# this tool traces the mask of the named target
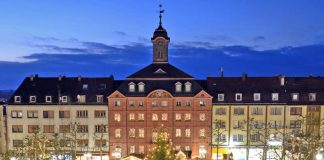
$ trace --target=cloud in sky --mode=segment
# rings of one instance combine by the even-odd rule
[[[77,43],[68,47],[66,43],[61,43],[61,39],[51,38],[42,39],[42,44],[33,45],[40,51],[22,57],[27,61],[25,63],[0,61],[0,68],[2,68],[2,73],[0,76],[0,89],[15,89],[23,79],[23,78],[32,74],[38,74],[41,76],[56,76],[64,74],[67,76],[76,76],[80,75],[93,77],[114,75],[116,79],[123,79],[134,72],[151,63],[152,53],[152,46],[148,46],[144,43],[132,43],[116,46],[98,42],[82,41],[74,39],[72,43]],[[225,72],[225,76],[239,76],[244,72],[256,76],[272,76],[276,74],[284,73],[289,76],[324,75],[323,67],[324,69],[324,45],[322,44],[301,46],[297,47],[290,46],[277,49],[265,50],[257,50],[252,47],[240,45],[226,46],[214,46],[210,43],[195,41],[189,43],[173,44],[169,51],[170,62],[181,69],[199,79],[204,79],[209,75],[218,76],[218,67],[223,67]]]

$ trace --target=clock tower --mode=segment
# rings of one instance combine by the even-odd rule
[[[153,63],[168,63],[168,46],[170,39],[168,36],[167,32],[162,26],[162,13],[164,13],[164,10],[161,9],[162,7],[160,4],[160,13],[159,17],[160,19],[158,28],[154,31],[153,38],[152,36],[151,40],[153,44]]]

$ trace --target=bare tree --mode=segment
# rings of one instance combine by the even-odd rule
[[[213,137],[215,137],[216,147],[216,153],[217,157],[216,159],[218,160],[219,148],[219,146],[224,145],[222,144],[226,143],[226,136],[225,134],[227,130],[226,129],[225,121],[216,119],[213,123],[214,127],[215,126],[212,133],[213,133]]]

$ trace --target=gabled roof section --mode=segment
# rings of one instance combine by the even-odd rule
[[[168,63],[153,63],[149,65],[131,75],[127,77],[127,80],[140,80],[138,79],[147,80],[152,80],[175,79],[193,79],[193,77],[179,69],[172,65]]]

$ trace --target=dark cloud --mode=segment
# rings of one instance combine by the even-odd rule
[[[218,75],[218,68],[223,66],[226,76],[240,76],[241,73],[246,72],[250,75],[259,76],[271,76],[277,74],[284,73],[288,76],[324,75],[324,45],[313,45],[297,47],[287,47],[278,49],[258,51],[250,47],[242,46],[224,46],[212,47],[209,43],[201,42],[193,42],[173,47],[171,47],[169,51],[171,63],[192,75],[198,79],[204,79],[209,75]],[[139,43],[131,43],[127,45],[117,46],[113,46],[102,43],[92,42],[82,42],[80,47],[74,48],[69,48],[57,46],[45,46],[44,52],[34,53],[22,58],[32,61],[26,63],[14,62],[0,62],[0,67],[2,70],[0,77],[0,88],[5,89],[15,89],[26,75],[37,74],[41,76],[56,76],[64,74],[68,76],[75,76],[79,75],[86,76],[108,76],[112,74],[118,79],[123,79],[132,73],[145,66],[151,63],[152,51],[152,47]]]

